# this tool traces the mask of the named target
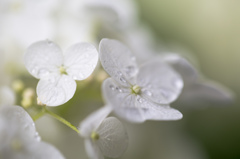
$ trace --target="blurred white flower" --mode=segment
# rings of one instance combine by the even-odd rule
[[[146,120],[176,120],[182,118],[182,114],[178,111],[170,107],[169,104],[177,99],[183,87],[183,82],[180,76],[169,66],[159,59],[154,60],[138,68],[136,61],[136,59],[128,49],[124,45],[117,41],[108,39],[103,39],[100,43],[100,59],[103,67],[106,71],[112,78],[106,79],[103,84],[103,94],[107,103],[112,107],[116,114],[125,119],[132,122],[143,122]]]
[[[110,0],[112,1],[104,0],[86,0],[82,1],[82,7],[84,11],[85,9],[86,15],[87,15],[95,20],[104,22],[103,25],[104,23],[111,24],[113,28],[114,27],[121,29],[127,27],[131,25],[136,21],[137,17],[137,10],[136,5],[133,0]]]
[[[125,129],[120,121],[114,117],[110,117],[106,118],[109,114],[111,112],[112,108],[108,106],[104,106],[106,107],[101,108],[95,112],[89,115],[86,119],[81,122],[79,130],[81,135],[81,136],[85,138],[85,146],[88,156],[92,159],[104,159],[103,155],[104,156],[112,158],[116,158],[121,156],[126,150],[128,145],[128,136]]]
[[[40,41],[33,44],[28,48],[24,56],[24,62],[27,69],[32,75],[40,80],[37,86],[37,94],[40,101],[48,106],[57,106],[63,104],[72,98],[75,92],[76,88],[76,82],[73,80],[83,80],[90,76],[97,64],[98,60],[98,53],[96,49],[93,45],[86,43],[78,43],[69,47],[63,54],[58,45],[50,41],[46,40],[47,41]]]
[[[0,86],[0,105],[11,105],[15,104],[16,99],[15,94],[11,88],[7,86]]]
[[[230,90],[229,90],[223,86],[215,82],[204,79],[199,72],[195,69],[193,65],[185,59],[179,55],[171,53],[163,55],[163,60],[167,62],[181,75],[184,82],[184,87],[182,93],[176,102],[180,102],[182,105],[187,106],[195,107],[200,105],[203,106],[209,104],[228,104],[232,102],[233,100],[233,95]]]
[[[47,159],[62,159],[64,158],[60,152],[56,148],[49,144],[44,142],[40,142],[41,139],[36,131],[34,122],[28,114],[24,110],[24,109],[18,106],[4,106],[0,108],[0,145],[0,158],[7,159]]]

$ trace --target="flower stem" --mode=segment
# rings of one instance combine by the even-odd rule
[[[45,112],[53,117],[62,123],[69,127],[75,131],[79,134],[80,133],[78,129],[76,127],[66,120],[58,115],[54,113],[49,110],[48,111],[45,107]]]
[[[46,112],[45,113],[46,109],[44,107],[41,111],[40,113],[39,111],[39,113],[32,117],[34,122],[43,116]]]

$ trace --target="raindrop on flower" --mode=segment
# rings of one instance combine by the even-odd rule
[[[126,83],[126,81],[124,77],[122,77],[121,76],[120,81]]]
[[[108,86],[112,89],[110,90],[115,90],[115,87],[112,85]]]

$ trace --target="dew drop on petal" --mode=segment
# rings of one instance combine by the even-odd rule
[[[123,75],[121,71],[117,71],[117,73],[120,77],[121,76]]]
[[[152,92],[151,92],[147,90],[145,90],[144,93],[145,94],[148,96],[152,96]]]
[[[140,103],[143,103],[144,101],[144,99],[143,98],[139,98],[136,100]]]
[[[121,88],[117,87],[116,86],[116,90],[121,93],[123,92]]]
[[[120,80],[121,82],[126,83],[126,81],[124,77],[121,77]]]
[[[41,141],[41,137],[40,137],[38,132],[36,132],[34,137],[37,141]]]
[[[112,85],[109,86],[111,90],[115,90],[115,87]]]
[[[183,84],[182,80],[178,79],[174,79],[173,81],[173,85],[178,88],[180,88],[184,85]]]

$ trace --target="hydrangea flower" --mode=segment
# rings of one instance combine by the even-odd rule
[[[120,121],[114,117],[110,117],[106,118],[110,112],[111,112],[112,108],[108,106],[106,106],[89,115],[86,119],[81,122],[79,130],[81,134],[81,136],[85,138],[85,146],[88,156],[92,159],[104,159],[104,156],[112,158],[116,158],[121,156],[126,150],[128,145],[128,136],[125,129]]]
[[[163,60],[170,64],[182,77],[184,82],[184,88],[181,95],[180,96],[176,102],[178,102],[185,106],[197,106],[201,105],[202,106],[208,104],[213,104],[215,103],[220,104],[224,104],[231,103],[233,100],[233,94],[228,89],[221,85],[215,82],[208,80],[204,79],[200,74],[194,67],[193,65],[184,58],[179,55],[171,53],[162,56]]]
[[[24,111],[24,109],[18,106],[4,106],[0,108],[0,145],[0,158],[7,159],[47,159],[65,159],[62,155],[56,148],[49,144],[44,142],[39,141],[41,140],[37,132],[36,133],[35,125],[33,121],[29,115]]]
[[[79,43],[75,44],[70,47],[63,53],[57,44],[47,40],[45,41],[40,41],[33,44],[28,48],[24,56],[24,62],[27,69],[32,75],[40,80],[37,86],[37,94],[40,101],[48,106],[57,106],[63,104],[72,98],[75,92],[76,88],[76,82],[73,80],[83,80],[90,76],[97,64],[98,60],[98,53],[96,49],[93,45],[86,43]]]
[[[183,87],[183,82],[180,75],[179,75],[169,66],[159,59],[154,60],[145,64],[140,67],[137,66],[136,59],[128,49],[128,48],[116,40],[104,39],[100,42],[100,59],[103,67],[111,77],[105,80],[103,84],[103,94],[107,103],[112,107],[116,114],[132,122],[143,122],[146,120],[176,120],[182,118],[182,114],[177,110],[170,107],[169,104],[177,99]]]

